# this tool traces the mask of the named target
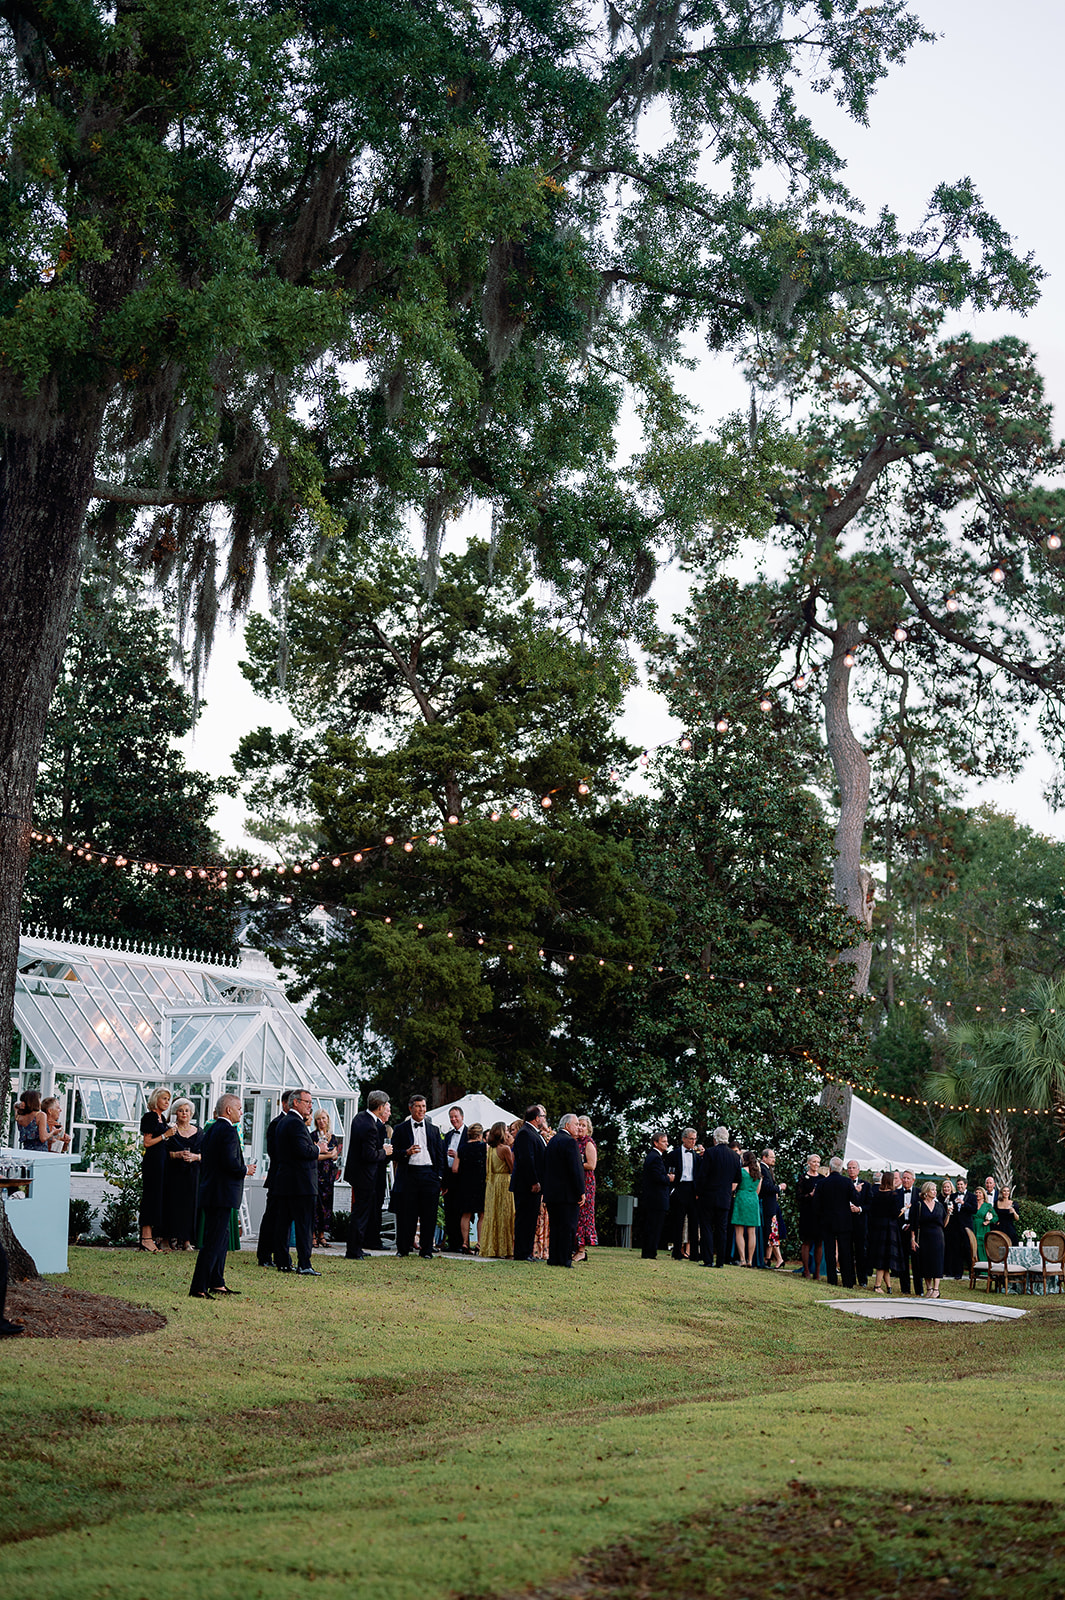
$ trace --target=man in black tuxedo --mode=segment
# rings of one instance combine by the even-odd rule
[[[817,1202],[820,1214],[820,1235],[823,1244],[826,1273],[829,1284],[836,1286],[842,1277],[843,1286],[850,1288],[855,1286],[855,1271],[853,1241],[854,1219],[861,1212],[850,1179],[844,1174],[842,1156],[831,1157],[829,1173],[818,1189]],[[840,1270],[837,1274],[837,1252]]]
[[[759,1196],[762,1220],[762,1235],[764,1260],[763,1265],[769,1267],[770,1242],[772,1221],[778,1214],[780,1198],[785,1186],[775,1179],[775,1150],[766,1147],[761,1154],[760,1163],[762,1178]],[[782,1261],[783,1265],[783,1249],[781,1249]],[[781,1231],[778,1227],[778,1238]]]
[[[900,1218],[901,1246],[900,1286],[901,1292],[908,1295],[921,1296],[923,1291],[923,1280],[920,1276],[918,1256],[913,1247],[914,1237],[910,1219],[916,1212],[919,1201],[919,1194],[915,1184],[915,1174],[907,1168],[901,1175],[902,1207]]]
[[[545,1148],[539,1130],[546,1126],[546,1112],[544,1106],[536,1104],[527,1108],[522,1128],[516,1134],[512,1148],[514,1164],[509,1186],[515,1205],[515,1236],[514,1259],[518,1261],[532,1261],[536,1229],[541,1203]]]
[[[211,1299],[218,1294],[229,1295],[241,1292],[227,1288],[224,1277],[231,1215],[241,1204],[246,1166],[235,1124],[240,1120],[242,1104],[238,1096],[222,1095],[215,1108],[214,1120],[205,1131],[201,1148],[199,1203],[204,1221],[202,1246],[197,1257],[189,1293],[192,1298]]]
[[[698,1259],[699,1241],[698,1205],[695,1193],[695,1172],[703,1150],[696,1144],[697,1136],[695,1128],[685,1128],[682,1133],[679,1144],[673,1148],[668,1157],[667,1170],[673,1174],[669,1216],[673,1259],[683,1260],[683,1238],[685,1221],[688,1227],[689,1258],[693,1263]]]
[[[643,1164],[640,1204],[643,1239],[642,1259],[656,1259],[658,1247],[669,1204],[670,1184],[665,1158],[668,1147],[668,1136],[664,1129],[654,1134]]]
[[[544,1151],[542,1191],[549,1218],[549,1265],[572,1267],[580,1202],[585,1194],[583,1161],[577,1143],[578,1119],[574,1114],[566,1114],[560,1121],[558,1129]]]
[[[463,1208],[463,1198],[459,1180],[459,1164],[468,1142],[468,1131],[464,1125],[464,1114],[459,1106],[452,1106],[449,1111],[450,1129],[444,1137],[446,1172],[444,1187],[444,1210],[445,1248],[449,1253],[462,1254],[461,1220]]]
[[[309,1128],[314,1102],[308,1089],[297,1089],[291,1096],[289,1112],[279,1122],[275,1135],[274,1188],[278,1198],[278,1227],[275,1263],[280,1271],[289,1272],[293,1270],[288,1244],[289,1228],[293,1227],[297,1254],[297,1273],[306,1276],[320,1276],[313,1267],[311,1257],[314,1211],[317,1194],[319,1148]]]
[[[438,1203],[446,1172],[446,1160],[439,1130],[426,1118],[426,1102],[424,1096],[416,1094],[409,1099],[409,1116],[396,1130],[392,1143],[395,1172],[394,1204],[397,1227],[397,1254],[406,1257],[412,1252],[416,1227],[420,1230],[420,1254],[423,1259],[433,1258]]]
[[[265,1137],[265,1147],[268,1163],[264,1185],[266,1201],[259,1229],[257,1244],[257,1261],[260,1266],[267,1267],[275,1264],[274,1258],[277,1247],[278,1208],[272,1180],[275,1151],[275,1140],[277,1127],[288,1112],[293,1091],[285,1090],[281,1096],[279,1112],[268,1125]]]
[[[367,1258],[364,1247],[371,1232],[372,1214],[377,1194],[378,1174],[392,1154],[392,1145],[386,1141],[385,1129],[390,1113],[389,1097],[384,1091],[375,1089],[369,1092],[366,1109],[354,1117],[350,1129],[344,1177],[351,1187],[351,1204],[349,1233],[345,1255],[347,1259],[361,1260]]]
[[[696,1182],[700,1211],[700,1230],[703,1266],[723,1267],[728,1259],[727,1248],[728,1221],[733,1195],[740,1181],[741,1156],[729,1147],[727,1127],[718,1127],[713,1134],[713,1143],[706,1151],[699,1165]]]
[[[862,1289],[868,1286],[867,1244],[868,1240],[868,1220],[872,1199],[873,1189],[871,1184],[860,1179],[860,1163],[853,1159],[846,1164],[847,1177],[853,1187],[854,1197],[860,1208],[860,1215],[854,1215],[852,1237],[856,1282]]]

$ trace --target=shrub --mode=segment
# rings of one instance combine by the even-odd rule
[[[113,1243],[119,1243],[137,1235],[138,1227],[139,1195],[126,1191],[108,1197],[98,1214],[101,1229],[106,1238]]]
[[[72,1198],[69,1204],[68,1227],[68,1243],[75,1243],[83,1236],[88,1234],[93,1220],[93,1209],[91,1203],[85,1199]]]
[[[1065,1231],[1065,1216],[1050,1210],[1038,1202],[1027,1199],[1017,1199],[1015,1203],[1019,1218],[1018,1232],[1022,1233],[1030,1229],[1040,1238],[1048,1231]]]
[[[346,1242],[349,1236],[350,1228],[350,1212],[339,1210],[333,1212],[332,1222],[329,1232],[330,1238],[335,1242]]]

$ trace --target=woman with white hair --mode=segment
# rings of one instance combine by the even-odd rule
[[[164,1233],[174,1249],[190,1250],[196,1235],[199,1178],[203,1132],[193,1121],[194,1105],[188,1098],[179,1098],[172,1105],[175,1130],[168,1147],[164,1192]]]

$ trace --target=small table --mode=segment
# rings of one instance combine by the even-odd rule
[[[1039,1246],[1016,1245],[1010,1247],[1008,1254],[1008,1266],[1015,1269],[1023,1269],[1026,1273],[1026,1286],[1030,1292],[1034,1292],[1031,1285],[1031,1279],[1034,1274],[1041,1280],[1043,1272],[1043,1261]]]

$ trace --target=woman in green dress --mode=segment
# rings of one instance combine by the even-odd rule
[[[994,1206],[989,1203],[985,1190],[978,1186],[976,1190],[977,1207],[972,1217],[972,1224],[977,1244],[977,1261],[986,1263],[985,1240],[987,1232],[997,1225],[997,1216]]]
[[[761,1222],[761,1213],[759,1196],[762,1178],[761,1165],[756,1153],[752,1151],[744,1153],[739,1185],[734,1195],[732,1217],[735,1234],[736,1255],[740,1266],[752,1267],[756,1264],[757,1232]]]

